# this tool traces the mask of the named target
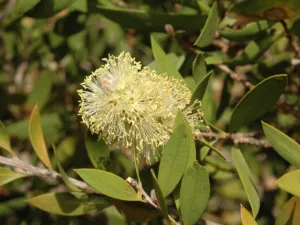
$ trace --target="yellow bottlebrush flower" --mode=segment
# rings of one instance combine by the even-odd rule
[[[107,59],[103,59],[107,63],[95,71],[82,82],[83,89],[78,91],[81,98],[79,114],[92,133],[100,134],[107,144],[116,144],[121,148],[135,147],[141,155],[144,155],[149,162],[151,158],[156,158],[159,154],[158,148],[166,143],[170,137],[174,120],[178,110],[183,110],[193,128],[198,124],[202,122],[202,112],[200,108],[200,102],[198,101],[187,107],[190,101],[191,93],[184,83],[174,78],[169,77],[165,74],[159,75],[154,71],[146,67],[142,68],[141,64],[131,57],[129,53],[122,52],[118,57],[111,56]]]

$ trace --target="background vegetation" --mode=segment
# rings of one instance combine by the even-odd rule
[[[268,225],[300,224],[300,170],[299,122],[300,114],[299,90],[300,56],[299,40],[300,34],[300,3],[296,0],[230,0],[226,1],[200,0],[132,0],[126,1],[110,0],[0,0],[0,64],[0,143],[1,151],[0,186],[0,203],[0,224],[111,224],[168,224],[168,214],[185,225],[194,224],[201,217],[197,224],[253,224]],[[144,65],[173,76],[182,75],[194,97],[202,101],[205,121],[212,131],[202,133],[196,142],[197,164],[191,165],[190,171],[181,178],[186,167],[180,165],[171,172],[182,172],[174,187],[169,187],[170,180],[161,181],[157,163],[151,166],[158,175],[158,186],[151,176],[149,165],[140,165],[143,187],[148,194],[155,188],[158,202],[154,202],[158,210],[147,203],[123,201],[128,195],[117,197],[116,193],[106,193],[109,189],[100,189],[108,198],[90,194],[92,190],[83,183],[68,179],[67,175],[78,179],[83,178],[88,184],[99,175],[104,182],[106,174],[108,181],[119,187],[124,185],[124,180],[114,180],[113,173],[123,178],[135,177],[135,165],[130,152],[110,151],[104,143],[87,132],[78,115],[78,88],[85,77],[104,63],[100,60],[110,54],[117,55],[123,51],[128,52]],[[110,172],[86,178],[83,170],[73,171],[79,168],[96,168]],[[197,199],[196,210],[190,209],[190,199]],[[181,183],[180,199],[181,215],[178,212],[179,179]],[[69,190],[76,191],[75,195],[58,195]],[[195,186],[203,188],[201,192],[191,191]],[[168,187],[172,194],[165,198]],[[59,172],[47,171],[45,166]],[[33,198],[41,195],[45,198]],[[86,193],[79,192],[78,187]]]

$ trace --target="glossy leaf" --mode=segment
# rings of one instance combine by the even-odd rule
[[[46,166],[49,168],[52,168],[48,153],[43,134],[42,127],[41,129],[40,117],[39,108],[37,104],[32,111],[29,123],[29,135],[32,146],[39,158],[44,164]]]
[[[150,171],[151,173],[154,186],[156,197],[158,201],[161,211],[162,214],[167,221],[169,221],[169,218],[166,203],[164,197],[164,196],[160,187],[157,179],[155,174],[153,170],[151,169]]]
[[[57,157],[56,150],[55,146],[53,144],[52,147],[53,149],[56,162],[58,168],[62,178],[65,184],[71,191],[80,192],[80,189],[75,186],[69,179],[69,178],[66,173],[62,166],[61,165]]]
[[[34,86],[32,90],[29,94],[26,103],[26,105],[30,106],[30,108],[33,108],[37,103],[39,106],[40,110],[45,106],[50,97],[51,91],[53,84],[55,73],[51,71],[43,71],[39,76],[39,77]]]
[[[43,0],[33,8],[29,13],[29,14],[31,17],[40,18],[46,18],[52,16],[61,11],[68,8],[70,6],[76,1],[73,0]]]
[[[299,187],[300,183],[300,169],[298,169],[293,171],[292,171],[285,174],[276,181],[276,184],[282,189],[290,193],[299,197],[300,197],[300,191]]]
[[[283,92],[287,82],[287,75],[275,75],[265,79],[258,84],[243,97],[237,105],[234,110],[231,117],[229,127],[230,125],[230,132],[235,132],[240,128],[262,117],[266,113],[271,110]]]
[[[232,59],[227,61],[228,64],[235,65],[244,65],[253,63],[259,59],[272,45],[280,36],[281,35],[276,35],[275,36],[274,31],[269,31],[271,32],[264,31],[257,37],[247,45],[243,51],[237,56],[236,56]]]
[[[197,85],[192,95],[191,99],[191,103],[192,103],[197,99],[201,101],[204,95],[210,79],[213,73],[213,71],[210,71]]]
[[[182,112],[178,112],[174,124],[174,131],[171,137],[168,142],[164,148],[163,154],[160,161],[158,177],[158,182],[162,191],[163,196],[167,196],[173,191],[183,175],[187,167],[189,160],[190,154],[196,151],[191,127],[189,125],[187,120]]]
[[[125,180],[118,176],[112,173],[101,170],[91,169],[75,169],[76,173],[87,183],[96,190],[105,195],[116,199],[128,201],[138,201],[137,194],[135,191]]]
[[[125,217],[127,221],[138,222],[138,223],[147,222],[153,219],[154,219],[154,217],[158,216],[158,211],[148,204],[147,203],[139,202],[131,202],[125,201],[113,200],[113,204],[121,214]]]
[[[192,166],[188,168],[183,177],[180,190],[180,208],[183,221],[185,225],[194,225],[198,220],[203,213],[207,206],[210,195],[210,185],[208,173],[205,167],[203,167],[199,164],[196,161]]]
[[[182,77],[168,57],[167,55],[162,49],[157,42],[153,36],[151,36],[151,43],[153,54],[158,68],[158,73],[167,73],[168,75],[168,76],[172,77],[172,76],[178,79],[182,79]]]
[[[260,200],[258,192],[256,187],[255,184],[256,183],[254,178],[247,163],[240,150],[238,149],[233,148],[232,151],[232,156],[235,166],[246,193],[248,198],[248,200],[252,209],[252,214],[254,218],[257,216],[260,206]]]
[[[227,39],[231,41],[248,41],[253,39],[274,25],[275,22],[266,20],[262,20],[264,21],[253,22],[249,23],[244,27],[242,29],[234,30],[236,29],[226,28],[221,31],[221,35]]]
[[[192,69],[192,73],[194,78],[197,84],[198,83],[206,76],[207,76],[207,72],[206,63],[203,55],[202,54],[198,54],[195,59],[193,63]]]
[[[195,45],[196,45],[199,47],[205,47],[209,45],[211,43],[215,36],[216,31],[218,27],[218,19],[219,21],[218,14],[218,3],[216,2],[214,2],[209,15],[203,28],[200,35],[194,44]]]
[[[125,9],[108,7],[104,6],[98,6],[94,11],[100,13],[106,17],[118,23],[124,28],[132,28],[137,30],[150,32],[153,31],[160,31],[165,32],[165,25],[169,24],[173,26],[175,30],[184,30],[188,32],[194,32],[199,30],[199,28],[203,27],[206,17],[201,15],[183,14],[168,14],[164,13],[148,12],[141,10]],[[193,21],[193,23],[186,23],[186,21]]]
[[[89,158],[91,161],[94,167],[98,169],[102,169],[105,170],[105,168],[107,165],[109,158],[110,154],[109,150],[107,146],[102,138],[98,141],[93,139],[93,138],[91,135],[87,134],[86,136],[85,143],[85,147],[86,147]]]
[[[249,212],[241,205],[240,207],[241,215],[242,224],[245,225],[258,225],[255,220]]]
[[[279,213],[276,218],[275,225],[288,225],[288,223],[290,220],[292,216],[295,205],[298,198],[294,196],[282,206]]]
[[[1,167],[0,168],[0,186],[2,186],[10,182],[15,180],[26,176],[25,174],[18,173],[11,170],[7,168]]]
[[[272,126],[264,122],[262,122],[263,130],[267,138],[273,147],[277,152],[279,154],[286,160],[290,163],[298,168],[300,168],[300,145],[291,138]]]
[[[38,208],[47,212],[65,216],[78,216],[83,215],[103,209],[111,205],[111,200],[105,197],[100,197],[91,195],[87,195],[83,193],[73,192],[69,193],[49,193],[40,195],[30,199],[28,201],[30,204]]]
[[[11,148],[9,136],[8,132],[5,126],[2,122],[1,120],[0,122],[0,148],[2,148],[13,155],[14,155],[14,154]]]

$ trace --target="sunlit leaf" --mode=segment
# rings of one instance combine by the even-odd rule
[[[241,213],[241,217],[242,223],[244,225],[257,225],[257,224],[255,220],[249,212],[241,205],[240,209]]]
[[[1,167],[0,168],[0,186],[2,186],[10,182],[23,177],[27,175],[19,173],[18,173],[11,170],[7,168]]]
[[[300,169],[285,173],[287,174],[285,174],[277,180],[276,184],[282,189],[290,193],[299,197],[300,197],[300,191],[299,187],[300,183]]]
[[[11,148],[10,142],[9,135],[5,126],[2,122],[1,120],[0,123],[0,148],[2,148],[7,151],[13,155],[14,155],[14,154]]]
[[[44,138],[43,132],[41,127],[40,118],[39,108],[37,104],[33,110],[30,118],[29,127],[29,135],[32,146],[39,158],[44,164],[46,166],[49,168],[52,168],[47,149]]]
[[[294,196],[282,206],[279,213],[276,218],[275,225],[287,225],[292,216],[295,205],[298,198]]]

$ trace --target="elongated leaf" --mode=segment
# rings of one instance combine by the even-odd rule
[[[257,225],[256,221],[254,219],[250,213],[241,205],[240,209],[241,213],[241,217],[242,223],[244,225]]]
[[[292,216],[293,212],[293,210],[295,207],[296,202],[298,198],[294,196],[281,207],[280,212],[277,216],[276,218],[275,225],[286,225]]]
[[[174,131],[170,139],[166,145],[159,165],[158,182],[162,191],[163,195],[165,197],[171,193],[175,188],[178,183],[186,170],[189,160],[190,154],[196,151],[191,127],[189,125],[187,120],[182,112],[178,112],[175,120],[174,127]]]
[[[192,95],[191,99],[191,103],[193,103],[196,99],[201,100],[202,100],[202,99],[204,95],[210,79],[213,73],[213,71],[210,71],[197,85]]]
[[[167,55],[161,48],[153,36],[151,36],[151,44],[154,57],[159,71],[157,72],[162,73],[167,73],[169,77],[174,77],[178,79],[182,79],[182,77],[178,71],[177,72],[176,68],[167,56]]]
[[[261,33],[261,34],[248,44],[242,53],[231,60],[227,61],[228,64],[235,65],[244,65],[248,64],[253,63],[259,59],[272,45],[272,44],[276,42],[280,36],[281,35],[275,35],[274,31],[270,31],[270,32],[265,31]]]
[[[92,169],[75,169],[76,173],[87,183],[96,190],[105,195],[116,199],[128,201],[138,201],[137,194],[135,191],[125,180],[118,176],[112,173],[100,170]]]
[[[39,77],[34,86],[27,99],[26,104],[32,108],[38,103],[39,105],[40,110],[45,106],[50,97],[51,91],[52,85],[53,87],[54,76],[56,76],[56,74],[54,72],[50,71],[43,71],[39,76]]]
[[[225,28],[222,32],[221,30],[221,35],[227,39],[231,41],[246,41],[254,39],[256,37],[261,34],[266,30],[270,28],[271,26],[275,24],[275,22],[266,20],[262,21],[261,21],[249,23],[244,27],[242,29],[236,30],[229,28]]]
[[[157,199],[162,213],[164,217],[168,222],[169,220],[169,219],[166,203],[164,197],[164,196],[160,187],[157,179],[153,170],[151,169],[150,171],[151,173],[154,186]]]
[[[209,143],[204,139],[200,139],[199,141],[204,145],[208,147],[218,154],[218,155],[224,159],[229,162],[229,161],[224,155],[224,154],[219,151],[219,150]]]
[[[278,179],[276,183],[280,188],[290,193],[299,197],[300,197],[300,191],[299,187],[300,183],[300,169],[299,169],[287,173]]]
[[[2,186],[6,184],[19,178],[25,177],[26,175],[12,171],[12,170],[2,167],[0,167],[0,186]]]
[[[29,125],[29,135],[32,146],[39,158],[44,164],[46,166],[49,168],[52,168],[44,138],[41,126],[40,119],[39,109],[38,105],[36,105],[33,110],[30,118]]]
[[[100,197],[91,195],[87,195],[83,193],[72,192],[70,193],[49,193],[40,195],[35,197],[28,200],[29,203],[38,208],[47,212],[61,215],[66,216],[78,216],[83,215],[103,209],[111,205],[111,200],[105,197]]]
[[[260,206],[260,201],[257,189],[255,185],[255,181],[249,167],[242,154],[240,150],[238,149],[233,148],[232,151],[232,157],[238,173],[248,198],[248,200],[252,209],[252,214],[254,218],[257,216]]]
[[[197,83],[199,83],[206,75],[207,77],[207,70],[205,60],[203,55],[202,54],[198,54],[193,63],[192,72],[194,78],[196,82]]]
[[[292,225],[298,225],[300,221],[300,212],[299,214],[300,210],[300,198],[297,198],[296,200],[296,204],[294,208],[292,221]]]
[[[124,28],[132,28],[137,30],[150,32],[153,31],[160,31],[165,32],[165,25],[169,24],[173,26],[175,30],[184,30],[188,32],[192,32],[197,31],[204,26],[204,24],[206,17],[201,15],[181,14],[167,14],[163,13],[147,12],[142,10],[138,10],[114,8],[103,6],[98,6],[94,11],[100,13],[106,17],[118,23]],[[186,21],[194,21],[191,23],[186,23]]]
[[[207,19],[204,27],[202,30],[200,35],[194,44],[200,47],[205,47],[209,45],[211,43],[215,36],[216,31],[218,27],[218,19],[219,21],[218,14],[218,3],[216,2],[214,2],[209,15]]]
[[[2,148],[7,151],[13,155],[14,155],[14,154],[11,148],[10,141],[9,137],[8,132],[5,126],[2,122],[1,120],[0,122],[0,148]]]
[[[205,167],[203,167],[199,164],[196,161],[186,172],[183,177],[180,190],[180,207],[183,221],[185,225],[191,225],[195,224],[203,213],[207,206],[208,201],[210,196],[210,186],[208,173]]]
[[[300,168],[300,145],[292,139],[277,129],[268,124],[264,122],[262,122],[263,129],[266,136],[269,141],[275,150],[286,160],[290,163],[298,168]]]
[[[143,222],[147,222],[153,219],[154,217],[158,216],[158,211],[148,204],[147,203],[139,202],[131,202],[125,201],[113,200],[113,204],[121,214],[125,217],[127,221],[137,222],[141,223]]]
[[[103,139],[102,139],[98,141],[93,139],[93,138],[91,135],[87,134],[86,136],[85,145],[89,158],[91,161],[94,167],[98,169],[102,169],[104,170],[107,165],[109,159],[110,153],[108,148]]]
[[[54,145],[52,145],[53,150],[54,152],[56,163],[63,180],[65,184],[71,191],[80,192],[80,189],[78,188],[73,184],[72,184],[67,175],[65,171],[61,165],[56,155],[56,149]]]
[[[272,108],[283,92],[287,82],[287,75],[274,75],[262,81],[258,84],[243,97],[237,105],[234,110],[231,117],[229,126],[230,132],[235,132],[240,128],[260,118],[267,112],[272,109]]]

